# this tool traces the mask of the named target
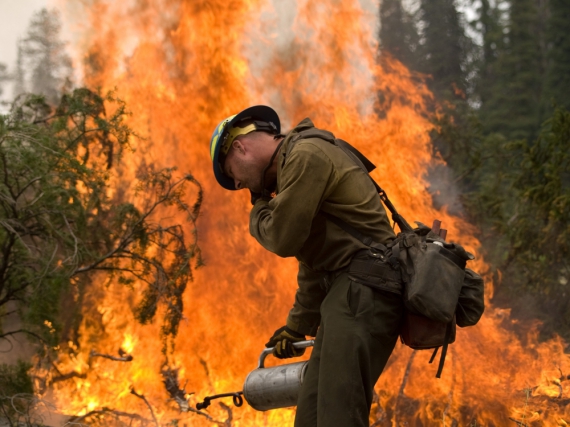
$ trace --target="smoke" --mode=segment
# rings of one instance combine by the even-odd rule
[[[464,210],[461,198],[462,193],[458,186],[454,183],[454,175],[452,169],[447,165],[439,162],[429,167],[426,178],[429,184],[428,191],[432,197],[434,207],[439,210],[444,209],[450,214],[457,217],[463,216]],[[448,236],[453,240],[459,240],[461,236]]]

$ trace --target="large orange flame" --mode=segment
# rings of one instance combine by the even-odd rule
[[[256,0],[132,0],[128,2],[92,0],[79,12],[77,2],[60,0],[67,9],[67,22],[77,30],[76,47],[83,53],[85,83],[105,89],[116,88],[133,113],[131,125],[148,139],[137,148],[146,163],[178,166],[181,172],[191,171],[205,188],[205,201],[198,227],[206,266],[198,270],[185,295],[185,318],[168,361],[191,393],[190,404],[208,394],[240,390],[266,339],[286,318],[296,287],[296,263],[265,252],[248,234],[249,199],[244,193],[223,191],[213,180],[207,145],[214,126],[223,118],[253,104],[266,103],[276,107],[287,128],[309,115],[315,124],[354,144],[379,166],[373,177],[381,183],[406,218],[430,224],[434,218],[442,219],[452,241],[455,237],[476,254],[480,245],[466,221],[434,208],[424,175],[429,165],[442,161],[432,156],[428,104],[433,98],[421,78],[388,57],[378,62],[375,40],[375,4],[354,0],[275,2]],[[524,343],[509,331],[509,313],[489,306],[478,326],[459,331],[441,380],[434,379],[436,367],[427,364],[429,354],[398,346],[377,386],[377,396],[370,419],[378,425],[486,425],[565,425],[570,422],[569,385],[559,378],[570,373],[570,362],[559,339],[538,343],[536,331],[529,331]],[[110,408],[152,419],[148,405],[130,389],[145,397],[161,425],[211,425],[212,421],[196,413],[182,413],[166,392],[161,371],[164,359],[157,325],[139,326],[130,314],[131,291],[102,283],[91,291],[86,300],[79,344],[62,353],[56,364],[61,372],[77,372],[73,378],[52,384],[53,399],[63,414],[80,414]],[[294,408],[259,413],[246,406],[233,410],[232,426],[292,426]],[[114,355],[120,347],[135,357],[128,363],[89,357],[91,350]],[[207,412],[216,420],[226,421],[229,410],[215,403]],[[480,256],[471,268],[488,271]],[[490,277],[486,296],[492,293]]]

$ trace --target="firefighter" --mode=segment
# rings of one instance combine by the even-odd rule
[[[282,257],[294,256],[299,261],[298,284],[294,302],[284,326],[276,330],[265,346],[274,348],[275,357],[284,358],[301,356],[304,351],[293,348],[292,343],[316,336],[315,343],[298,400],[295,427],[368,426],[374,386],[395,346],[403,316],[402,283],[396,274],[379,275],[368,268],[382,252],[373,252],[370,241],[381,247],[395,238],[385,210],[374,186],[366,172],[336,141],[331,133],[314,127],[310,119],[306,118],[285,135],[281,134],[279,116],[269,106],[253,106],[225,119],[216,128],[209,144],[215,177],[220,185],[229,190],[250,190],[253,207],[250,214],[249,231],[264,248]],[[355,238],[359,232],[369,240]],[[352,228],[349,233],[343,223]]]

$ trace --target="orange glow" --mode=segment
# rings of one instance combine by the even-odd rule
[[[373,174],[406,218],[430,224],[434,218],[442,220],[450,240],[458,239],[475,254],[480,246],[469,223],[433,206],[425,175],[428,165],[442,161],[432,156],[429,133],[432,128],[427,103],[434,101],[423,80],[389,57],[377,62],[375,39],[375,4],[364,10],[365,0],[290,1],[285,9],[280,1],[244,0],[154,0],[117,2],[98,0],[86,1],[83,11],[76,10],[78,2],[59,0],[68,10],[66,19],[77,32],[77,47],[83,53],[85,84],[107,90],[115,88],[133,113],[129,124],[148,139],[137,143],[138,161],[179,168],[180,173],[191,172],[203,185],[206,196],[197,228],[206,266],[197,270],[185,293],[184,317],[174,347],[163,355],[159,324],[137,325],[130,310],[138,292],[102,280],[85,295],[79,342],[63,349],[55,364],[61,373],[76,371],[79,375],[50,384],[50,396],[62,414],[82,414],[107,408],[139,415],[153,425],[149,406],[131,390],[145,397],[161,425],[213,425],[205,416],[182,411],[164,388],[162,371],[167,367],[177,371],[181,389],[185,383],[191,406],[207,395],[241,390],[246,374],[256,367],[257,357],[268,337],[283,324],[296,292],[296,261],[268,254],[248,233],[249,195],[244,192],[228,192],[219,187],[213,177],[208,151],[210,135],[218,121],[250,105],[266,103],[277,109],[287,130],[307,116],[319,126],[354,144],[379,167]],[[570,372],[570,360],[560,339],[539,343],[535,329],[522,341],[509,331],[509,312],[488,307],[478,326],[459,330],[456,342],[450,349],[442,379],[435,379],[436,366],[427,364],[431,352],[415,352],[399,343],[376,387],[378,397],[372,407],[371,420],[382,426],[416,425],[509,425],[562,425],[570,421],[570,405],[564,405],[570,395],[570,382],[559,379]],[[235,409],[227,399],[233,413],[232,426],[292,426],[294,408],[258,413],[246,405]],[[134,357],[130,363],[90,356],[91,351],[116,356],[120,349]],[[225,421],[229,412],[216,401],[207,411],[214,420]],[[485,274],[489,270],[480,255],[470,267]],[[129,177],[137,167],[129,163],[123,177]],[[487,297],[492,294],[491,277],[487,277]],[[111,416],[100,425],[115,425]],[[146,425],[135,418],[132,425]]]

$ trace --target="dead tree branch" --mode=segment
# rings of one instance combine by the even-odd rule
[[[131,388],[130,393],[143,400],[149,409],[150,412],[152,416],[154,422],[157,427],[159,427],[159,424],[154,413],[154,411],[152,407],[144,395],[142,394],[137,393],[134,389],[135,388]]]
[[[126,362],[130,362],[133,360],[133,356],[125,352],[121,349],[119,349],[118,354],[119,352],[119,357],[101,353],[99,353],[94,350],[93,350],[89,353],[90,358],[99,357],[106,358],[113,361]]]
[[[220,426],[225,427],[227,423],[220,421],[216,420],[208,414],[205,412],[198,410],[195,409],[189,406],[188,411],[188,412],[195,413],[199,415],[203,416],[209,421]]]
[[[167,391],[172,399],[177,403],[179,407],[182,412],[188,412],[190,407],[187,396],[194,393],[188,393],[185,391],[186,383],[181,389],[179,383],[178,374],[179,370],[175,368],[171,368],[167,366],[162,369],[163,382]]]
[[[94,410],[87,413],[81,416],[72,417],[67,421],[66,425],[80,423],[82,421],[94,416],[109,414],[113,415],[117,417],[124,417],[128,418],[132,420],[136,420],[144,422],[148,422],[151,421],[137,414],[133,414],[125,412],[115,410],[111,408],[104,407],[99,410]]]

